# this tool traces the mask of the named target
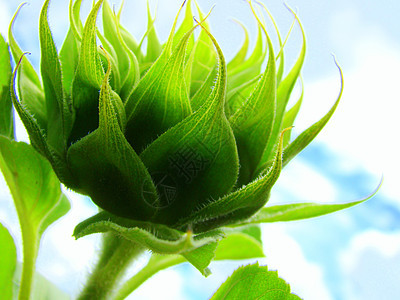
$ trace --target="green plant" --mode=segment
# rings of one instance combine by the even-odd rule
[[[302,95],[291,109],[287,108],[292,90],[299,79],[305,56],[305,37],[300,21],[294,13],[295,19],[301,29],[303,42],[296,63],[284,78],[284,48],[279,31],[275,25],[280,47],[277,56],[263,21],[249,3],[258,25],[259,33],[255,48],[248,58],[248,35],[238,54],[227,64],[221,49],[210,31],[206,16],[198,9],[199,19],[193,19],[191,1],[187,1],[184,19],[177,31],[177,16],[166,44],[159,43],[149,11],[148,29],[141,41],[137,42],[120,23],[121,9],[116,15],[106,1],[100,0],[94,5],[83,27],[80,18],[81,0],[70,1],[70,28],[60,52],[56,49],[47,20],[47,13],[50,1],[46,0],[40,13],[41,80],[14,38],[11,23],[8,40],[16,65],[12,75],[7,44],[2,39],[0,50],[5,72],[1,74],[2,97],[0,151],[0,166],[13,196],[21,224],[24,247],[24,260],[19,298],[26,299],[30,296],[35,262],[41,235],[45,228],[68,211],[69,205],[59,186],[58,178],[66,187],[90,197],[101,209],[98,214],[78,224],[73,234],[76,238],[95,233],[103,233],[103,247],[98,263],[81,294],[80,299],[124,298],[148,278],[161,269],[187,261],[206,276],[210,274],[208,266],[213,259],[242,259],[263,256],[257,223],[287,221],[315,217],[352,206],[365,200],[342,204],[323,205],[311,203],[265,206],[283,167],[312,141],[329,120],[338,105],[342,92],[326,115],[294,139],[290,140],[290,132],[302,102]],[[147,266],[132,278],[121,284],[119,279],[132,260],[148,249],[154,253]],[[14,141],[11,101],[28,132],[32,146]],[[238,271],[230,280],[251,273],[274,286],[283,282],[263,268],[252,266]],[[102,6],[103,33],[96,29],[96,18]],[[282,297],[297,298],[285,286]],[[218,300],[224,293],[226,286],[213,296]],[[142,44],[145,37],[148,45],[144,54]],[[103,47],[97,47],[96,38],[100,39]],[[197,28],[200,32],[196,39],[193,33]],[[230,297],[239,297],[240,291]],[[262,71],[265,59],[267,67]]]

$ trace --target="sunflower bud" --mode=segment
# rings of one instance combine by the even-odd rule
[[[227,64],[220,46],[210,32],[206,17],[199,11],[199,22],[192,18],[191,1],[187,1],[186,14],[181,26],[176,30],[178,15],[165,45],[160,45],[149,11],[149,28],[143,38],[147,38],[147,52],[143,54],[141,45],[122,25],[106,0],[99,0],[93,7],[84,25],[79,21],[80,1],[71,1],[70,16],[70,28],[61,50],[57,52],[47,20],[47,13],[50,0],[45,0],[40,16],[41,82],[26,57],[22,57],[17,81],[20,101],[15,90],[17,69],[13,77],[12,100],[29,134],[32,145],[49,160],[59,178],[67,187],[89,196],[100,208],[117,217],[166,225],[176,229],[183,229],[190,226],[198,233],[249,218],[264,206],[283,166],[309,143],[327,122],[337,105],[339,98],[330,112],[291,143],[288,132],[283,139],[283,129],[292,127],[299,105],[288,111],[287,106],[292,90],[300,75],[305,53],[304,33],[299,57],[287,77],[283,78],[283,49],[279,51],[279,67],[272,43],[262,21],[254,14],[259,27],[258,41],[252,54],[247,55],[248,36],[235,58]],[[15,41],[10,27],[10,44],[14,58],[18,60],[22,53]],[[96,20],[102,6],[103,30],[101,34],[96,27]],[[102,47],[97,47],[96,38],[101,40]],[[196,29],[200,31],[196,39],[193,33]],[[284,146],[289,154],[283,157]],[[266,69],[261,70],[266,58]]]

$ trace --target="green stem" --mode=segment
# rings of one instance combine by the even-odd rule
[[[159,271],[178,264],[182,263],[186,261],[182,256],[178,255],[166,255],[168,256],[153,255],[150,260],[148,264],[134,276],[130,279],[120,288],[115,297],[116,300],[120,300],[124,299],[128,296],[137,288],[148,279]]]
[[[20,219],[22,237],[23,245],[23,255],[22,274],[20,287],[19,292],[19,300],[26,300],[31,299],[31,293],[34,276],[35,266],[37,256],[38,252],[38,239],[37,235],[34,231],[30,230],[28,225],[24,221]]]
[[[103,245],[103,254],[109,255],[107,259],[106,255],[101,255],[100,260],[90,276],[87,284],[78,299],[84,300],[95,299],[95,300],[110,299],[116,284],[127,268],[136,256],[137,257],[144,252],[144,247],[125,239],[114,236],[105,238],[105,242]]]

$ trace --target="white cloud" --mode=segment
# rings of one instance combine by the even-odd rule
[[[279,204],[291,202],[298,200],[302,202],[324,202],[331,203],[337,201],[337,190],[333,183],[322,174],[317,171],[303,161],[298,159],[295,159],[284,169],[273,191],[270,204],[279,202]],[[292,199],[280,198],[287,196],[286,192],[290,192],[295,195],[296,199]]]
[[[375,31],[361,38],[354,49],[355,53],[355,64],[353,69],[344,69],[344,92],[342,100],[335,114],[317,140],[326,144],[334,151],[350,158],[353,164],[361,167],[370,173],[375,174],[378,180],[382,173],[386,177],[381,191],[392,198],[400,198],[400,192],[397,186],[399,177],[396,168],[400,151],[398,140],[398,113],[400,106],[398,87],[398,71],[400,67],[400,55],[399,46],[385,38],[385,34]],[[326,112],[333,103],[339,88],[339,76],[329,78],[312,83],[306,83],[306,90],[304,106],[301,111],[304,112],[296,123],[301,124],[310,124],[311,120],[316,120]]]
[[[301,298],[311,300],[323,299],[327,300],[332,299],[323,279],[323,269],[318,265],[307,261],[299,244],[284,231],[285,224],[276,224],[263,225],[262,236],[266,258],[260,260],[260,265],[267,264],[270,270],[277,270],[280,277],[290,284],[292,292],[298,294]]]
[[[357,300],[360,299],[378,300],[387,299],[399,299],[400,295],[400,288],[398,284],[398,279],[400,275],[400,232],[388,233],[384,233],[373,230],[369,230],[359,235],[352,241],[350,246],[341,254],[341,265],[343,273],[345,277],[345,289],[349,298]]]
[[[6,3],[4,2],[0,2],[0,32],[5,38],[7,35],[7,33],[9,22],[11,19],[11,17],[9,13],[9,10]]]

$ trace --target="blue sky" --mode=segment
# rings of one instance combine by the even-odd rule
[[[287,167],[278,182],[271,199],[272,203],[303,202],[345,202],[361,198],[373,191],[384,173],[384,183],[377,196],[365,204],[342,213],[300,222],[265,225],[263,235],[267,257],[261,261],[279,272],[292,286],[293,290],[306,299],[391,299],[400,298],[398,283],[400,272],[400,197],[397,169],[400,165],[396,156],[400,151],[396,138],[398,125],[396,114],[399,110],[398,73],[400,66],[399,12],[400,2],[395,0],[388,1],[323,1],[312,0],[308,1],[288,1],[289,5],[296,8],[306,30],[308,47],[304,70],[305,94],[304,103],[294,131],[300,132],[321,117],[335,101],[339,88],[339,76],[330,53],[335,54],[344,71],[345,83],[344,95],[337,112],[313,145]],[[97,247],[95,236],[75,241],[71,236],[73,225],[95,212],[89,200],[70,193],[73,207],[68,216],[53,227],[43,240],[43,251],[39,254],[38,268],[69,292],[76,293]],[[160,292],[167,299],[205,299],[237,267],[237,263],[219,263],[212,266],[213,275],[205,280],[193,269],[184,265],[158,274],[138,290],[136,296],[140,299],[155,299]],[[210,19],[212,30],[229,59],[239,47],[243,37],[239,27],[231,21],[232,17],[240,20],[249,28],[254,42],[255,26],[245,0],[197,0],[204,11],[216,4]],[[33,0],[22,11],[15,25],[15,35],[25,51],[32,52],[31,59],[38,65],[37,22],[42,1]],[[137,37],[145,31],[145,0],[127,0],[123,22]],[[50,10],[50,21],[57,45],[60,47],[68,26],[67,10],[69,1],[53,1]],[[159,35],[165,39],[181,1],[159,1],[157,10]],[[0,220],[6,223],[18,240],[18,229],[6,187],[2,182],[0,192]],[[287,32],[293,19],[281,1],[265,1],[283,32]],[[8,22],[21,1],[0,0],[0,32],[6,36]],[[287,65],[291,65],[297,54],[299,42],[299,32],[295,29],[287,45],[288,55]],[[93,1],[85,0],[83,16]],[[154,12],[156,1],[151,1]],[[190,283],[183,281],[182,273]]]

